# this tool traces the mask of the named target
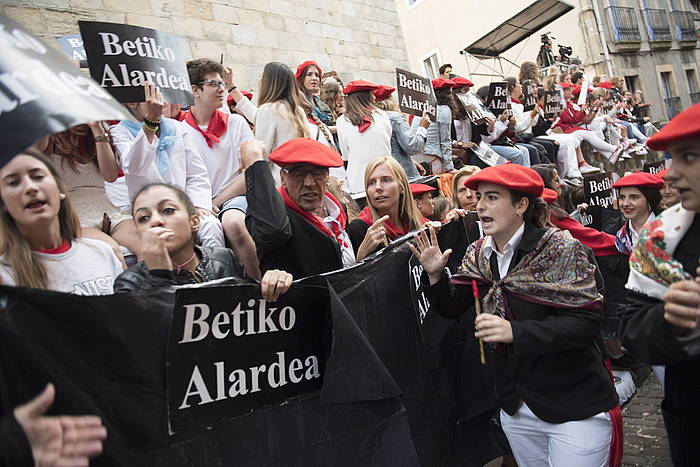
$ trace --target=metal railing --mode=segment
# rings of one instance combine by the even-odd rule
[[[671,31],[670,25],[666,10],[660,9],[654,9],[648,8],[642,10],[642,15],[646,24],[648,36],[650,41],[671,41],[673,37]]]
[[[699,101],[700,103],[700,92],[691,92],[690,95],[690,97],[692,104],[697,104]]]
[[[665,106],[668,119],[670,120],[676,116],[681,110],[681,101],[680,97],[673,97],[664,99]]]
[[[697,36],[694,19],[694,13],[686,11],[673,10],[671,14],[673,21],[676,39],[679,41],[697,41]]]
[[[614,42],[633,41],[641,41],[641,36],[634,8],[626,7],[610,6],[606,8],[610,25],[610,29],[612,36]]]

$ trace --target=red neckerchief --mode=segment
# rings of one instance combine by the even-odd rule
[[[307,118],[308,122],[309,122],[315,125],[315,126],[319,126],[318,125],[312,118],[307,116]]]
[[[392,240],[399,238],[409,232],[405,227],[403,230],[399,228],[389,221],[388,220],[383,223],[386,233],[387,237]],[[370,227],[375,221],[373,217],[369,207],[367,205],[360,213],[358,217],[362,221]]]
[[[344,211],[341,205],[327,190],[324,195],[337,205],[339,209],[339,214],[337,219],[341,225],[340,229],[337,225],[333,224],[333,231],[326,226],[321,217],[310,212],[305,211],[299,207],[295,201],[288,195],[287,191],[284,187],[277,188],[281,195],[286,206],[301,216],[323,233],[336,240],[341,247],[348,247],[347,242],[344,241],[342,235],[346,226],[347,219]]]
[[[511,96],[511,100],[513,103],[522,104],[520,100],[515,98],[512,98]]]
[[[207,129],[203,131],[194,119],[191,110],[185,113],[184,120],[188,124],[202,134],[210,148],[215,144],[219,143],[220,141],[219,137],[226,133],[228,124],[228,116],[219,110],[217,109],[212,115]]]
[[[365,116],[362,118],[362,122],[358,127],[359,132],[362,133],[368,129],[371,126],[372,122],[372,118],[369,116]]]
[[[60,245],[58,247],[50,249],[40,249],[32,250],[39,253],[50,254],[59,254],[67,252],[70,248],[71,247],[71,243],[64,239]]]

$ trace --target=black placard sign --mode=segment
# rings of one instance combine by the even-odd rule
[[[561,113],[562,110],[561,93],[559,89],[555,88],[556,89],[545,91],[544,113],[545,119],[550,119],[558,117]]]
[[[497,117],[505,110],[510,108],[510,101],[508,93],[508,83],[504,81],[500,82],[491,82],[489,85],[489,90],[487,102],[488,107]]]
[[[585,175],[583,180],[584,192],[584,202],[590,206],[599,206],[603,208],[608,208],[612,207],[612,190],[613,180],[612,173],[600,173]],[[591,210],[583,214],[581,223],[585,226],[596,225],[600,225],[601,221],[598,217],[601,210]]]
[[[665,169],[665,160],[661,159],[661,160],[650,162],[645,162],[643,166],[643,171],[653,174],[657,174]]]
[[[185,63],[184,42],[182,38],[151,29],[142,27],[111,23],[78,21],[87,56],[91,76],[104,87],[120,102],[142,102],[144,98],[143,83],[150,80],[159,87],[166,102],[180,104],[193,104],[193,97]]]
[[[523,83],[523,88],[522,103],[524,107],[524,111],[530,111],[534,109],[537,105],[537,88],[531,81],[529,82]]]
[[[322,384],[326,350],[323,344],[323,330],[329,315],[328,295],[305,289],[301,291],[292,289],[275,303],[269,303],[260,297],[258,285],[240,285],[202,288],[186,288],[178,290],[170,329],[167,374],[169,426],[172,433],[222,420],[222,414],[231,417],[297,396],[319,390]]]
[[[0,103],[0,137],[2,141],[0,152],[0,166],[24,149],[49,133],[59,132],[76,125],[92,121],[112,119],[130,119],[127,111],[113,99],[111,95],[86,76],[60,52],[42,42],[14,21],[0,15]]]
[[[87,68],[88,66],[87,58],[80,34],[71,34],[60,37],[56,39],[59,44],[68,57],[78,62],[80,68]]]
[[[423,285],[421,281],[421,276],[423,272],[423,268],[416,257],[413,254],[409,259],[408,270],[409,268],[410,280],[409,279],[411,295],[418,323],[422,324],[430,308],[430,304],[426,297],[423,289]]]
[[[402,69],[396,68],[396,84],[399,106],[400,110],[405,113],[420,116],[426,111],[432,122],[436,121],[437,115],[437,101],[430,79]]]

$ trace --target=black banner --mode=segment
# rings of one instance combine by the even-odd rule
[[[545,91],[544,113],[545,119],[551,119],[559,117],[563,109],[562,104],[562,98],[560,88],[559,90],[558,86],[554,89]]]
[[[657,174],[665,169],[665,160],[661,158],[661,160],[649,162],[645,162],[643,166],[643,171],[653,174]]]
[[[595,206],[607,209],[611,208],[613,204],[612,190],[613,180],[612,173],[598,173],[585,175],[583,180],[584,192],[584,202],[591,207]],[[601,209],[588,209],[582,216],[581,223],[585,226],[599,226],[602,222],[600,218]]]
[[[420,116],[426,111],[431,120],[435,123],[437,114],[437,102],[432,85],[431,80],[427,78],[408,71],[396,68],[396,84],[399,106],[400,110],[404,113]]]
[[[127,111],[112,98],[110,94],[85,75],[60,52],[39,40],[14,21],[0,15],[0,74],[2,81],[0,88],[0,137],[2,141],[0,152],[0,166],[4,165],[9,159],[47,134],[59,132],[76,125],[97,120],[117,119],[121,120],[131,118]]]
[[[186,67],[184,39],[149,28],[111,23],[78,21],[88,61],[91,76],[120,102],[144,102],[143,83],[150,80],[159,87],[166,102],[180,104],[193,104],[193,97]]]
[[[528,82],[523,83],[523,88],[522,103],[524,107],[524,111],[531,111],[537,106],[537,102],[538,98],[537,89],[536,85],[532,83],[529,79]]]
[[[216,423],[224,413],[229,417],[243,414],[260,407],[278,403],[290,398],[320,390],[327,351],[323,345],[322,335],[329,316],[328,298],[322,294],[299,293],[295,290],[284,296],[276,303],[269,303],[259,297],[259,286],[252,285],[235,287],[184,288],[177,291],[168,347],[168,397],[170,432],[179,432],[194,426]]]
[[[78,63],[80,68],[88,68],[87,58],[80,34],[71,34],[60,37],[56,39],[59,44],[68,57]]]
[[[504,111],[510,108],[510,102],[508,90],[508,83],[504,81],[500,82],[491,82],[489,85],[489,90],[487,102],[488,107],[497,117]]]

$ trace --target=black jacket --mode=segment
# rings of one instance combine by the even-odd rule
[[[322,232],[297,213],[286,207],[275,186],[269,167],[265,161],[257,161],[245,171],[248,208],[246,215],[246,226],[255,242],[260,262],[260,267],[263,272],[269,269],[281,269],[291,273],[297,279],[343,268],[340,247],[336,241]]]
[[[494,380],[496,399],[501,407],[511,415],[516,414],[523,400],[539,418],[550,423],[560,423],[588,418],[613,408],[618,404],[618,397],[600,352],[595,344],[600,332],[601,314],[585,310],[556,308],[523,300],[506,292],[505,295],[513,315],[511,323],[514,342],[494,350],[486,343],[487,364]],[[470,287],[458,286],[459,290],[449,282],[445,273],[439,281],[431,287],[426,284],[425,293],[433,308],[444,317],[456,318],[467,311],[474,318],[474,299]],[[535,248],[545,231],[527,223],[522,238],[509,267],[509,271],[530,251]],[[499,277],[494,254],[492,264],[493,276]],[[481,298],[488,292],[488,286],[479,286]]]
[[[0,419],[0,467],[9,467],[32,466],[35,464],[31,447],[25,433],[12,413],[9,413]]]
[[[116,278],[114,285],[114,293],[124,293],[137,290],[147,290],[175,285],[191,284],[229,277],[246,277],[245,270],[231,250],[227,248],[211,248],[194,246],[201,262],[196,269],[194,274],[187,270],[177,272],[169,270],[149,270],[143,261],[135,264]]]

